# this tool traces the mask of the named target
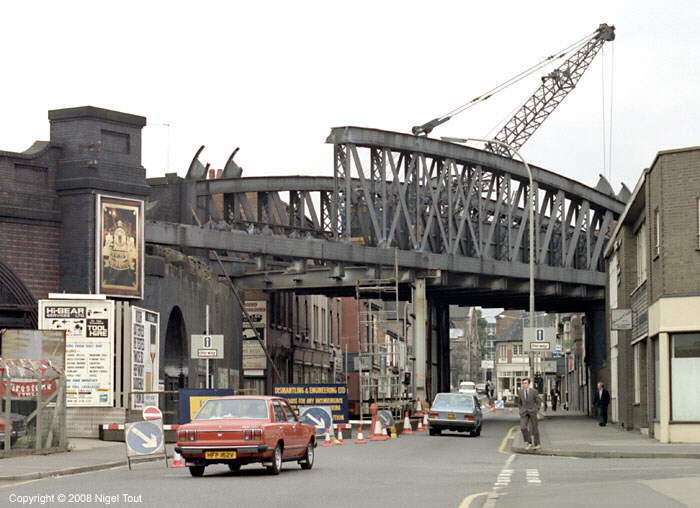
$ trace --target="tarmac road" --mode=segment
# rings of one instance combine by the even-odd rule
[[[141,463],[131,471],[123,467],[63,477],[0,485],[0,506],[39,505],[107,506],[202,507],[234,506],[239,507],[333,507],[337,506],[398,507],[456,507],[501,506],[505,507],[618,506],[653,507],[692,506],[700,497],[698,490],[700,461],[667,459],[583,459],[512,454],[503,450],[504,439],[517,420],[515,414],[486,415],[482,436],[474,438],[452,432],[430,438],[426,431],[384,442],[356,445],[347,440],[345,446],[318,447],[315,466],[311,471],[304,471],[295,463],[286,463],[281,476],[268,476],[262,466],[250,465],[233,474],[225,465],[208,467],[203,478],[192,478],[187,469],[166,469],[162,462]]]

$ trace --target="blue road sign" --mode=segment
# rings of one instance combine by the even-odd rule
[[[162,420],[153,420],[130,423],[126,424],[126,443],[130,455],[145,455],[157,453],[162,451],[164,438],[163,440]]]
[[[324,434],[328,428],[329,430],[333,423],[332,417],[329,410],[324,407],[307,407],[302,410],[300,417],[301,422],[311,425],[316,429],[316,435],[318,436]]]

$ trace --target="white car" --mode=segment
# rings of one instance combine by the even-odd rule
[[[477,395],[476,386],[474,382],[466,381],[465,382],[461,382],[459,386],[459,393],[463,393],[468,394]]]

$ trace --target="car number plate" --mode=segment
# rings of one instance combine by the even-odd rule
[[[237,451],[205,451],[205,459],[236,459],[237,455]]]
[[[456,418],[456,415],[452,413],[448,413],[448,419],[453,420],[457,419]]]

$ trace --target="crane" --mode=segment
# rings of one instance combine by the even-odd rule
[[[600,24],[597,30],[557,53],[552,55],[463,105],[422,125],[413,127],[412,131],[414,135],[427,135],[436,127],[448,121],[456,115],[473,106],[488,99],[509,86],[521,80],[554,61],[568,56],[564,62],[555,69],[542,77],[542,83],[532,95],[525,100],[515,113],[495,135],[494,139],[502,142],[517,150],[524,144],[574,88],[604,44],[615,39],[615,29],[614,25]],[[485,150],[508,157],[512,156],[509,149],[497,143],[486,143]]]

